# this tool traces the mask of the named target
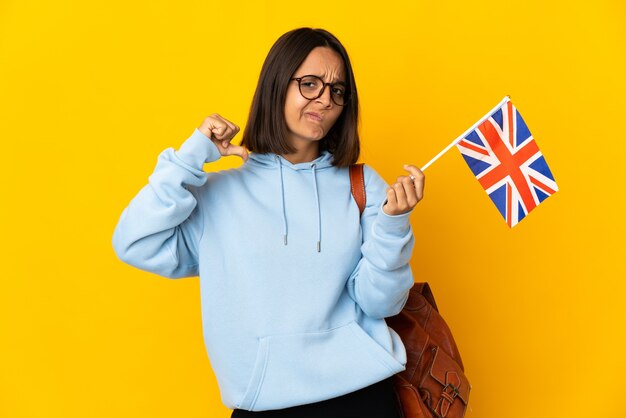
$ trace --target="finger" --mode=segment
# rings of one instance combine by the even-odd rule
[[[410,173],[413,178],[413,182],[415,186],[416,194],[419,202],[423,197],[423,193],[425,180],[425,176],[422,171],[418,168],[412,165],[405,164],[404,169]]]
[[[223,119],[224,121],[228,126],[234,137],[235,134],[239,132],[239,127],[230,121],[225,119]]]
[[[419,201],[415,185],[414,180],[407,176],[403,176],[400,182],[402,184],[404,192],[406,196],[408,207],[413,208]]]
[[[223,140],[227,131],[228,127],[224,122],[215,120],[214,125],[211,129],[212,136],[217,140]]]
[[[230,128],[226,124],[224,127],[219,130],[220,131],[216,133],[215,138],[220,141],[230,141],[234,135],[233,134]]]
[[[224,147],[228,147],[231,142],[236,134],[236,132],[232,132],[234,131],[229,127],[223,136],[224,139],[222,139],[222,144]]]
[[[220,136],[217,137],[218,140],[222,141],[222,146],[227,147],[230,142],[238,132],[238,127],[237,127],[233,125],[226,124],[226,126],[223,132]]]
[[[219,119],[226,127],[224,137],[228,137],[228,139],[231,139],[239,132],[240,128],[232,122],[224,118],[220,115],[215,113],[215,117]]]
[[[422,179],[425,177],[422,171],[418,168],[416,166],[405,164],[404,169],[409,172],[411,176],[415,179]]]
[[[387,204],[384,206],[388,206],[388,207],[391,211],[395,211],[397,208],[397,200],[395,190],[391,187],[389,187],[386,192],[387,198]]]
[[[400,211],[404,211],[409,208],[408,207],[407,198],[402,182],[397,182],[392,185],[395,192],[397,201],[397,207]]]
[[[210,116],[207,116],[202,122],[202,124],[199,129],[204,134],[210,139],[214,139],[213,136],[212,129],[216,127],[215,126],[216,119],[214,114]]]

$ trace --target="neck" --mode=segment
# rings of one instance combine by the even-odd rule
[[[305,144],[292,144],[296,149],[295,153],[285,154],[280,155],[291,163],[294,164],[309,162],[314,160],[319,157],[319,143],[316,141],[309,141]]]

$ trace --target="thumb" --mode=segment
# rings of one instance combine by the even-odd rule
[[[249,154],[246,148],[242,147],[231,144],[230,145],[226,151],[227,155],[236,155],[240,156],[243,160],[245,162],[248,160]]]
[[[403,168],[410,173],[411,176],[413,180],[418,179],[420,180],[424,178],[424,174],[423,173],[420,169],[413,165],[408,164],[404,164]]]

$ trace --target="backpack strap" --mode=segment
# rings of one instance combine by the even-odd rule
[[[350,175],[351,191],[352,195],[356,202],[362,216],[362,214],[366,205],[366,195],[364,179],[363,163],[349,165],[349,171]]]

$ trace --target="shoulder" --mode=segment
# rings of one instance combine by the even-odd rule
[[[235,184],[243,182],[242,178],[244,175],[242,172],[241,168],[231,168],[227,169],[207,172],[207,180],[203,186],[197,191],[200,193],[212,193],[217,190],[223,191],[226,190],[236,190]]]
[[[386,188],[388,186],[386,182],[380,174],[372,167],[367,164],[363,164],[364,175],[364,179],[367,190],[371,187],[375,187],[379,188],[382,187]]]
[[[372,205],[376,205],[386,199],[386,193],[388,185],[381,175],[372,167],[366,164],[363,165],[364,175],[364,179],[366,191],[366,197],[368,206]]]

